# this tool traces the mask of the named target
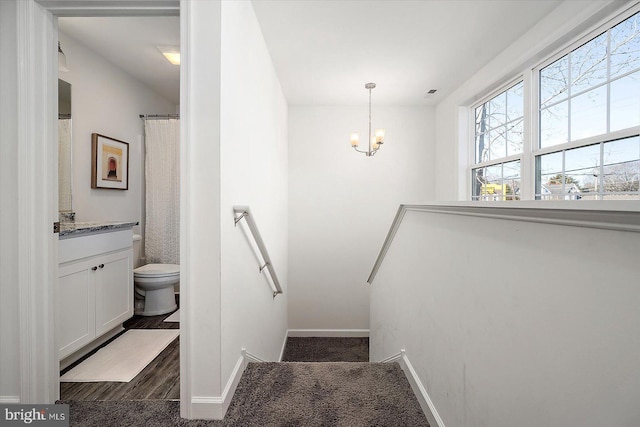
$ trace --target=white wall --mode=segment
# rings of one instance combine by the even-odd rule
[[[289,329],[369,329],[369,287],[366,280],[400,203],[423,203],[432,200],[435,193],[434,109],[425,107],[373,107],[374,127],[384,127],[387,133],[386,142],[373,158],[354,152],[349,143],[349,134],[354,131],[367,132],[367,105],[355,107],[331,106],[289,106]]]
[[[220,376],[221,333],[220,250],[220,75],[221,1],[196,1],[182,0],[180,12],[181,24],[181,62],[189,64],[188,71],[183,68],[181,74],[181,243],[181,306],[185,308],[181,315],[180,351],[181,355],[181,416],[189,418],[210,418],[220,414],[218,401],[222,391]]]
[[[638,275],[639,234],[635,233],[442,214],[408,212],[372,286],[371,359],[379,360],[397,353],[404,348],[446,426],[626,426],[639,425],[640,372],[636,367],[640,356],[640,323]]]
[[[8,58],[16,58],[16,6],[14,2],[0,2],[0,50],[5,60],[0,62],[0,115],[3,119],[0,128],[0,281],[0,353],[0,402],[10,402],[20,398],[20,384],[19,357],[20,353],[19,314],[18,264],[17,244],[18,240],[18,193],[15,181],[18,171],[18,148],[16,143],[18,130],[16,122],[4,119],[14,116],[17,109],[17,89],[15,83],[17,79],[17,69]]]
[[[527,69],[531,69],[565,43],[570,41],[613,12],[628,5],[629,1],[596,0],[578,1],[570,0],[562,3],[530,30],[479,71],[437,106],[436,111],[437,130],[436,135],[436,194],[437,200],[468,200],[468,184],[470,177],[467,170],[469,153],[468,128],[459,119],[466,120],[469,111],[467,107],[517,76]]]
[[[221,84],[221,197],[222,271],[221,282],[222,307],[222,387],[227,382],[243,348],[264,360],[277,361],[286,335],[288,290],[287,283],[287,105],[250,2],[222,2]],[[253,251],[243,222],[234,228],[233,205],[250,205],[284,291],[274,299],[267,280],[268,272],[259,273],[259,264]]]
[[[144,129],[140,114],[174,114],[177,107],[122,70],[76,40],[60,32],[59,37],[67,58],[68,72],[60,72],[60,78],[72,84],[73,182],[73,209],[76,213],[76,221],[114,221],[123,220],[140,221],[141,225],[133,230],[137,233],[143,232],[144,212],[144,146],[143,135]],[[129,143],[130,156],[129,173],[129,187],[127,191],[91,188],[91,133],[98,133]]]
[[[182,73],[181,126],[182,149],[181,224],[181,296],[186,310],[181,319],[181,415],[190,418],[221,418],[230,402],[235,386],[231,374],[240,357],[242,348],[259,357],[268,360],[277,360],[286,333],[287,263],[287,117],[286,104],[250,2],[181,1],[181,52],[189,66],[189,73]],[[247,204],[251,206],[286,293],[273,299],[264,275],[258,274],[258,266],[242,228],[233,226],[234,204]]]

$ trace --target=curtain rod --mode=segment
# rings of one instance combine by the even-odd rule
[[[159,115],[150,115],[142,114],[138,116],[141,118],[139,119],[146,120],[153,120],[172,119],[179,119],[181,115],[177,114]]]

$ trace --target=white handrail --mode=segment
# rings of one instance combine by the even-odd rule
[[[270,273],[275,289],[272,288],[274,299],[277,294],[282,294],[283,292],[276,274],[270,257],[252,214],[249,206],[233,206],[234,214],[234,220],[235,225],[244,218],[253,236],[265,264],[260,267],[259,271],[261,272],[266,268]],[[235,214],[240,214],[237,217]]]
[[[430,205],[400,205],[367,281],[371,285],[397,232],[407,211],[447,214],[532,222],[581,227],[585,227],[621,231],[640,232],[640,203],[635,202],[625,205],[618,205],[616,209],[596,209],[604,203],[600,201],[588,202],[571,202],[571,208],[561,207],[553,202],[524,201],[520,202],[478,202],[441,205],[436,204]]]

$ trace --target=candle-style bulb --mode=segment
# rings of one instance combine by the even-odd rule
[[[350,138],[351,146],[353,147],[357,147],[359,143],[359,133],[355,132],[353,133],[351,133]]]

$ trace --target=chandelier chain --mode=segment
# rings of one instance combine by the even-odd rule
[[[368,141],[369,147],[369,151],[370,153],[372,149],[371,136],[371,101],[372,93],[371,95],[372,89],[373,88],[369,88],[369,127],[368,132],[369,130]]]

